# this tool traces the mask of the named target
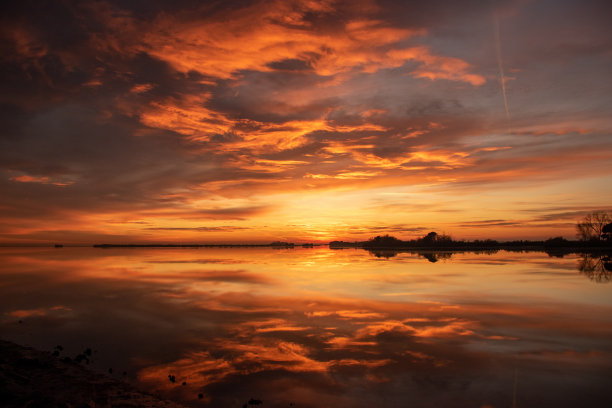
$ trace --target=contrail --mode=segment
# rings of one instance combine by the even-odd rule
[[[496,46],[496,50],[498,66],[500,74],[500,79],[503,97],[506,116],[507,119],[511,119],[510,118],[506,93],[505,78],[503,67],[501,52],[500,29],[499,25],[499,21],[497,11],[494,11],[495,35]]]

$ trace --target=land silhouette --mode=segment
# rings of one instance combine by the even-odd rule
[[[573,253],[612,253],[612,242],[609,238],[584,240],[569,240],[562,237],[556,237],[545,240],[523,240],[499,241],[491,239],[477,240],[455,240],[448,235],[433,231],[420,238],[408,240],[402,240],[389,234],[376,236],[365,241],[348,241],[334,240],[327,244],[313,243],[296,244],[291,242],[277,241],[265,244],[207,244],[185,243],[180,244],[168,243],[161,244],[153,243],[131,244],[94,244],[93,247],[102,249],[109,248],[259,248],[292,249],[296,247],[310,248],[324,245],[328,245],[331,249],[358,248],[381,254],[385,251],[390,252],[398,252],[419,250],[446,251],[494,252],[499,250],[516,251],[542,251],[554,256]],[[611,232],[602,232],[602,237],[607,237]]]
[[[578,240],[569,240],[561,236],[542,240],[525,240],[499,241],[491,239],[467,241],[463,240],[454,240],[451,236],[433,231],[420,238],[409,240],[402,240],[390,235],[379,235],[366,241],[347,242],[343,241],[332,241],[329,245],[331,249],[350,248],[362,248],[381,256],[389,257],[394,252],[427,250],[432,251],[478,251],[493,252],[501,250],[514,251],[540,251],[545,252],[552,256],[561,256],[572,253],[586,253],[602,256],[612,254],[612,216],[607,212],[598,211],[587,214],[576,226]]]
[[[463,251],[495,251],[499,250],[518,251],[543,251],[552,255],[568,253],[597,252],[605,253],[612,250],[612,243],[608,240],[568,240],[562,237],[550,238],[546,240],[527,240],[499,241],[490,239],[469,241],[463,240],[454,240],[448,235],[431,232],[421,238],[409,240],[402,240],[390,235],[377,236],[366,241],[347,242],[343,241],[332,241],[329,245],[331,249],[352,248],[360,248],[371,251],[397,251],[430,250]]]

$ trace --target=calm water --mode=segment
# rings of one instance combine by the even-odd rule
[[[297,249],[184,249],[4,248],[0,250],[0,338],[46,350],[62,344],[65,355],[73,357],[88,347],[95,349],[91,368],[107,371],[110,367],[118,378],[126,370],[128,381],[164,397],[195,406],[240,407],[251,398],[263,400],[263,407],[393,407],[418,406],[463,407],[612,407],[612,282],[597,259],[584,259],[577,255],[554,259],[543,253],[454,254],[450,257],[402,253],[386,259],[361,250]],[[168,374],[176,375],[176,384],[168,381]]]

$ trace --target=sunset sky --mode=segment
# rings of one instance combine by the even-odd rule
[[[0,9],[0,105],[0,243],[268,242],[275,240],[324,243],[334,239],[363,240],[385,232],[407,240],[433,230],[459,238],[538,239],[556,236],[574,237],[574,224],[588,211],[612,209],[612,6],[608,0],[330,1],[65,1],[4,2]]]

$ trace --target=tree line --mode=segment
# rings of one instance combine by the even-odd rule
[[[420,238],[409,240],[402,240],[390,235],[380,235],[363,242],[355,242],[333,241],[329,244],[331,248],[356,247],[367,249],[390,249],[413,248],[456,249],[473,249],[504,248],[529,249],[544,248],[548,249],[561,248],[587,248],[600,247],[610,249],[612,242],[612,216],[611,212],[597,211],[588,214],[576,224],[576,228],[578,241],[568,240],[562,237],[556,237],[541,241],[525,240],[520,240],[500,242],[492,239],[468,241],[452,239],[450,235],[431,232]]]

